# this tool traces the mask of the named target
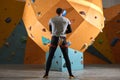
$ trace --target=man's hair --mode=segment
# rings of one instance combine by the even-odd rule
[[[63,11],[63,9],[61,8],[57,8],[56,11],[56,12],[59,16]]]

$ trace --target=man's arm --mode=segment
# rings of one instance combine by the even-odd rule
[[[49,30],[52,34],[52,27],[50,23],[49,26]]]
[[[72,32],[71,25],[69,23],[67,27],[66,34],[67,34]]]

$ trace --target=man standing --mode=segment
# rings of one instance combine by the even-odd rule
[[[66,18],[62,16],[63,9],[61,8],[57,8],[56,10],[57,16],[54,17],[50,19],[49,24],[49,28],[52,35],[51,44],[49,50],[49,54],[46,64],[46,71],[44,76],[42,77],[44,78],[48,78],[49,71],[51,66],[52,60],[56,49],[58,45],[59,44],[65,60],[67,68],[69,74],[69,78],[71,79],[74,78],[74,77],[71,70],[71,66],[68,54],[68,48],[66,40],[66,34],[70,33],[72,32],[70,24],[71,24],[69,20],[69,19]]]

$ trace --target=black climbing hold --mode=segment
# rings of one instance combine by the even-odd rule
[[[97,19],[97,16],[93,17],[96,19]]]
[[[60,56],[59,56],[60,58],[62,57]]]
[[[77,53],[77,51],[74,51],[74,53]]]
[[[6,18],[5,21],[6,23],[10,23],[12,21],[10,17]]]
[[[80,58],[83,59],[83,57]]]
[[[30,34],[33,39],[35,37],[31,34]]]
[[[58,64],[58,61],[55,62]]]
[[[83,11],[78,12],[82,15],[86,15],[87,14]]]
[[[38,12],[37,15],[40,16],[41,12]]]
[[[30,32],[32,28],[32,27],[31,25],[29,28]]]
[[[115,21],[118,23],[120,23],[120,20]]]
[[[120,42],[120,39],[118,38],[114,38],[111,43],[111,46],[115,46],[115,45],[119,40]]]
[[[66,67],[66,63],[64,63],[63,67],[65,68]]]
[[[46,32],[46,30],[47,29],[43,28],[42,31]]]

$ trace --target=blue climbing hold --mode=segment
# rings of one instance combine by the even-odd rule
[[[111,46],[115,46],[115,45],[120,39],[118,38],[114,38],[111,43]]]
[[[35,0],[31,0],[33,4],[35,1]]]
[[[49,44],[51,41],[48,39],[42,36],[42,43],[45,45]]]
[[[62,14],[62,16],[66,16],[67,12],[65,9]]]

